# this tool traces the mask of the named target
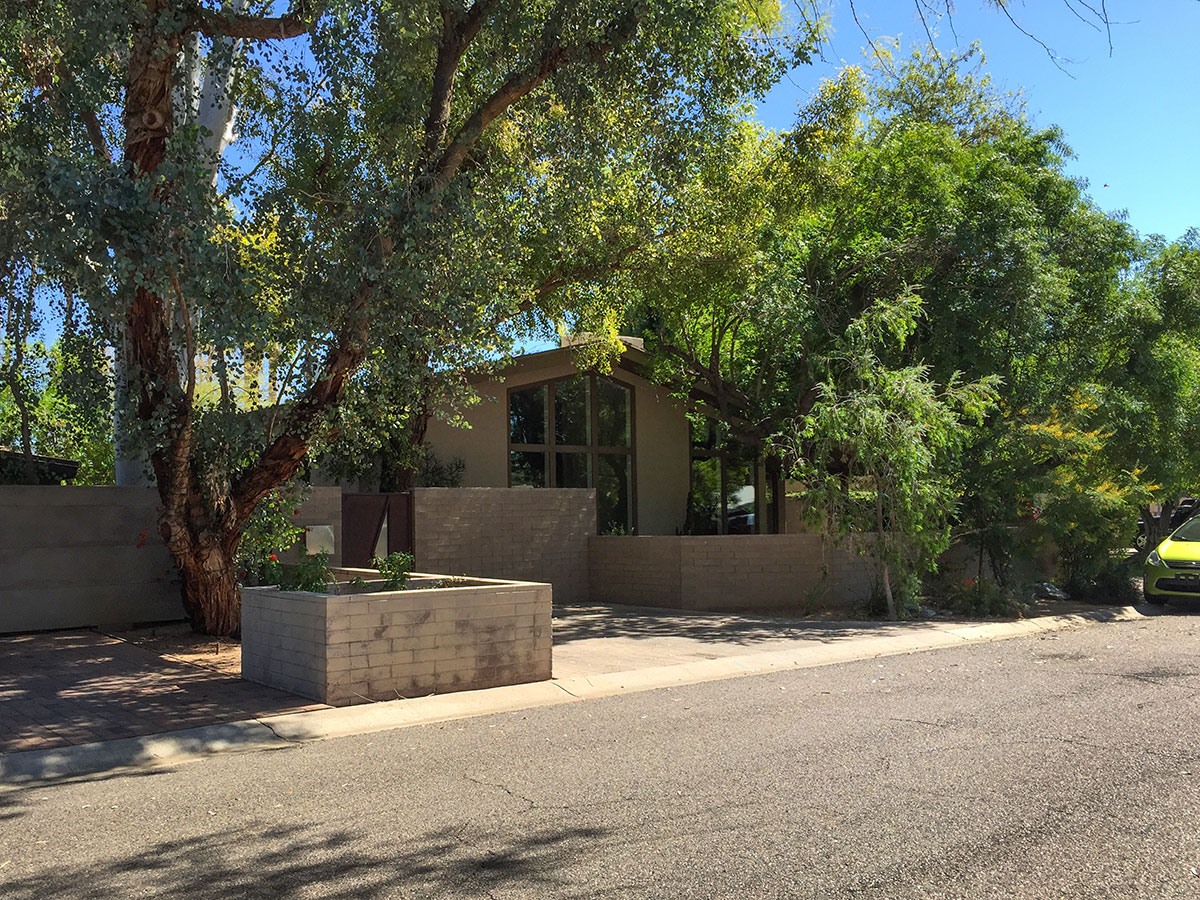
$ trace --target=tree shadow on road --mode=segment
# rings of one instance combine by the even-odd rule
[[[7,900],[106,900],[129,895],[152,899],[227,900],[234,898],[312,897],[363,900],[396,896],[485,896],[498,889],[524,888],[535,896],[549,896],[563,890],[562,872],[573,860],[595,850],[595,842],[606,834],[599,828],[568,828],[545,830],[523,837],[492,834],[467,838],[469,828],[436,830],[414,838],[408,837],[321,830],[313,826],[255,826],[151,844],[127,856],[19,875],[23,860],[15,859],[13,873],[0,873],[0,894]]]

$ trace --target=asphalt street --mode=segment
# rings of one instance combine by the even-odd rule
[[[1200,616],[1170,615],[953,649],[717,682],[315,743],[277,751],[221,756],[169,769],[0,793],[0,898],[148,898],[612,897],[961,898],[1194,898],[1200,895]]]

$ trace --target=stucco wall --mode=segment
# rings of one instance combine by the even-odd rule
[[[686,416],[662,389],[625,370],[615,369],[610,377],[631,387],[634,393],[635,476],[637,499],[637,525],[640,534],[675,534],[684,525],[690,474],[690,438]],[[464,461],[463,487],[508,487],[508,440],[507,389],[576,374],[577,370],[568,357],[552,351],[543,362],[538,355],[527,357],[501,381],[486,381],[474,385],[483,399],[465,413],[471,429],[456,428],[436,420],[430,423],[426,437],[428,444],[442,461],[457,457]]]
[[[595,490],[589,489],[425,488],[414,490],[414,553],[419,570],[445,574],[551,583],[556,601],[569,602],[586,600],[588,584],[588,538],[596,533]]]
[[[498,582],[483,585],[337,596],[278,591],[270,587],[243,590],[242,677],[337,706],[543,680],[551,678],[551,590],[546,584]]]
[[[182,619],[183,611],[174,567],[157,531],[157,492],[151,488],[71,486],[0,486],[0,633]]]
[[[849,548],[823,547],[820,534],[769,535],[594,537],[589,541],[589,590],[591,602],[628,604],[711,611],[768,610],[810,611],[846,609],[870,593],[877,577],[873,565]]]

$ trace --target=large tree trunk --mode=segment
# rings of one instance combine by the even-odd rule
[[[240,634],[240,592],[236,559],[238,531],[223,535],[208,533],[201,533],[184,552],[173,554],[182,576],[182,598],[185,611],[195,631],[216,636],[236,636]]]

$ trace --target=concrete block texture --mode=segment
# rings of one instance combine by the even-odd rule
[[[157,532],[158,495],[153,488],[86,486],[4,486],[0,490],[0,633],[83,627],[124,623],[177,620],[184,618],[176,570]]]
[[[337,596],[281,592],[272,588],[246,588],[242,595],[242,677],[277,687],[335,706],[545,680],[551,677],[552,587],[545,584],[474,578],[469,584],[440,588]]]
[[[877,578],[877,566],[869,559],[859,555],[853,547],[835,545],[818,534],[765,535],[596,537],[589,539],[589,593],[592,602],[710,611],[796,611],[845,610],[871,593]]]
[[[414,490],[414,551],[418,566],[424,570],[481,577],[550,583],[559,602],[582,602],[588,598],[588,539],[597,533],[595,489],[426,488]]]

